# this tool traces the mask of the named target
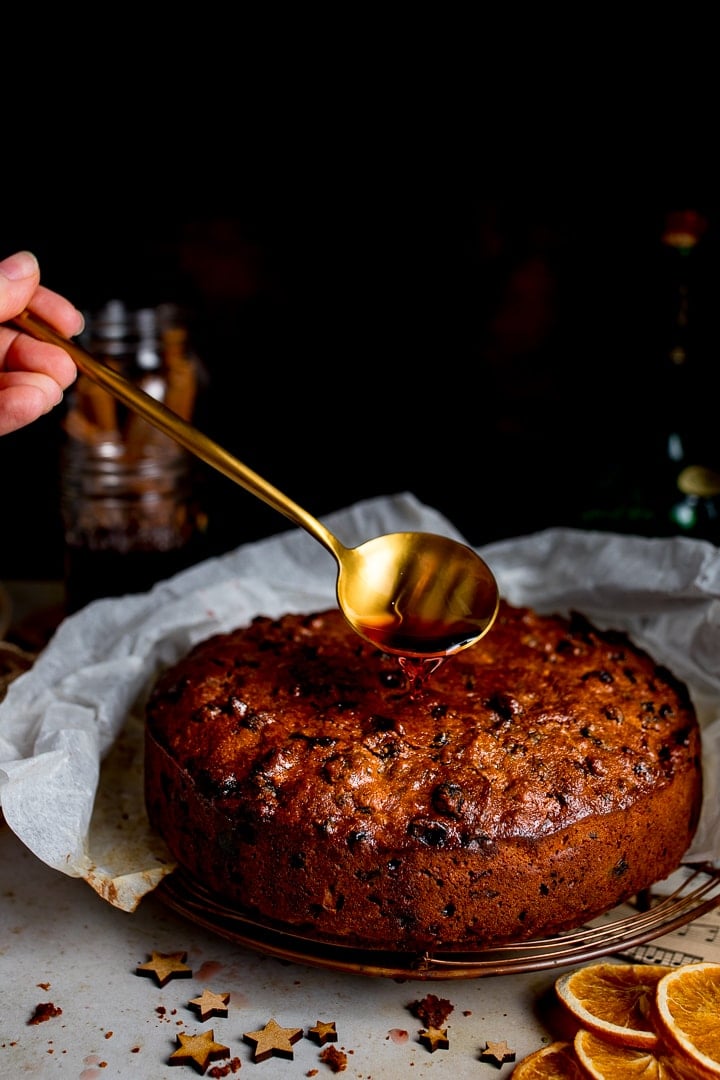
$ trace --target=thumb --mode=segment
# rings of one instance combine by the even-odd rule
[[[39,283],[40,275],[38,261],[32,253],[22,250],[0,261],[0,320],[10,319],[24,309],[32,297]]]

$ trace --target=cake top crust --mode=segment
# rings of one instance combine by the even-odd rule
[[[251,806],[258,820],[268,816],[295,829],[310,812],[314,823],[369,839],[377,832],[401,847],[414,843],[447,847],[489,846],[506,837],[535,839],[558,832],[582,818],[627,809],[649,792],[670,784],[678,771],[700,772],[700,731],[686,686],[619,631],[600,631],[582,616],[543,615],[502,601],[494,628],[476,644],[446,660],[419,688],[412,688],[396,659],[360,639],[338,610],[256,618],[247,626],[206,639],[158,679],[147,704],[147,733],[196,779],[200,793],[229,818]]]

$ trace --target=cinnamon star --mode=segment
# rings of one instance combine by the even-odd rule
[[[419,1034],[419,1040],[431,1053],[438,1049],[449,1049],[449,1040],[447,1034],[447,1029],[442,1029],[430,1026],[425,1030],[421,1030]]]
[[[209,1017],[214,1016],[227,1017],[228,1013],[228,1004],[230,997],[229,993],[217,994],[204,987],[201,996],[190,1000],[187,1004],[198,1013],[202,1021],[206,1021]]]
[[[312,1038],[317,1044],[321,1046],[328,1042],[333,1042],[337,1041],[336,1022],[322,1022],[318,1020],[315,1026],[308,1030],[308,1037]]]
[[[159,987],[163,987],[172,977],[192,977],[192,969],[185,964],[187,952],[179,952],[167,954],[153,951],[150,960],[136,966],[136,974],[154,976]]]
[[[484,1049],[481,1053],[480,1062],[493,1063],[500,1067],[506,1063],[515,1061],[516,1056],[515,1052],[510,1049],[506,1041],[499,1042],[487,1041]]]
[[[229,1056],[229,1048],[215,1041],[214,1032],[211,1028],[208,1031],[193,1035],[178,1033],[177,1038],[180,1047],[172,1053],[168,1061],[169,1065],[190,1064],[200,1073],[204,1074],[210,1062],[217,1059]]]
[[[282,1028],[275,1019],[271,1018],[263,1029],[243,1034],[243,1041],[255,1047],[253,1059],[256,1063],[268,1060],[272,1055],[293,1061],[294,1055],[292,1046],[303,1037],[303,1028]]]

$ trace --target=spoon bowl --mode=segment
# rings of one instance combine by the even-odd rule
[[[78,370],[182,446],[307,531],[334,556],[338,569],[336,593],[338,604],[350,626],[365,639],[390,654],[422,662],[451,655],[477,642],[492,626],[499,607],[499,592],[491,569],[470,547],[446,537],[426,532],[399,532],[379,536],[353,548],[345,547],[324,525],[292,500],[189,423],[121,375],[92,356],[73,341],[63,337],[41,318],[26,309],[11,321],[14,325],[38,340],[60,345],[74,360]]]
[[[449,538],[425,532],[397,532],[376,537],[355,548],[345,549],[339,562],[337,589],[338,602],[346,618],[356,632],[386,652],[409,658],[424,658],[448,656],[476,642],[492,625],[498,610],[498,588],[489,567],[472,549]]]

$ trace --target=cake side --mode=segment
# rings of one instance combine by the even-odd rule
[[[374,650],[349,629],[338,611],[253,621],[250,626],[203,642],[158,681],[147,709],[146,794],[148,814],[181,866],[233,906],[325,940],[395,949],[472,948],[547,934],[579,925],[676,869],[695,832],[701,800],[700,732],[686,687],[621,634],[598,632],[585,620],[543,616],[503,603],[492,633],[439,668],[422,691],[410,695],[396,660]]]

